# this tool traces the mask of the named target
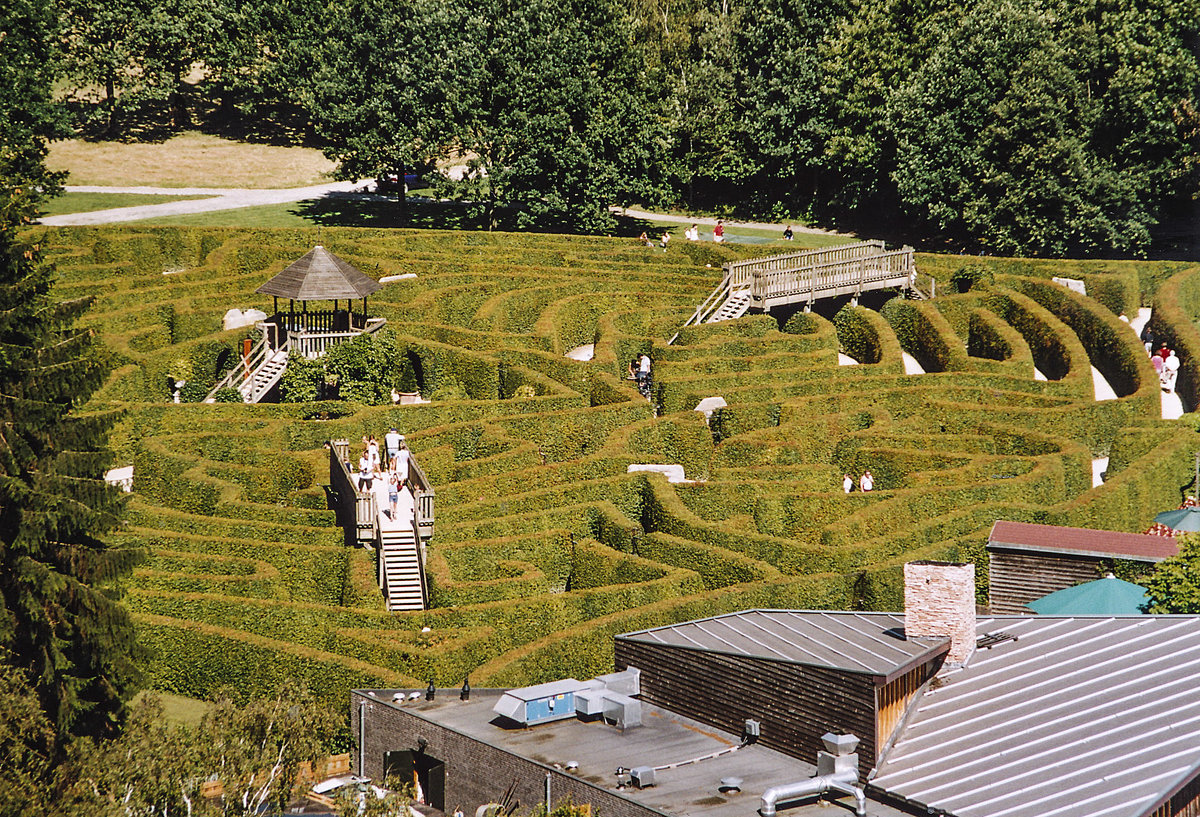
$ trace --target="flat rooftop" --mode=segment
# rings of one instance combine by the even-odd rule
[[[506,690],[474,689],[468,702],[458,700],[458,690],[441,690],[434,702],[392,703],[393,690],[370,691],[377,700],[498,748],[562,771],[570,761],[579,764],[576,776],[600,788],[667,814],[694,817],[745,817],[756,813],[762,793],[769,787],[813,776],[816,767],[756,744],[717,757],[698,759],[739,745],[740,737],[642,702],[643,726],[622,732],[602,721],[585,722],[574,718],[529,727],[505,726],[491,708]],[[657,771],[656,785],[645,789],[617,789],[615,771],[619,767],[664,766],[679,763],[678,767]],[[842,813],[853,814],[853,797],[839,798],[846,811],[830,803],[828,798],[786,810],[787,817],[833,817]],[[872,817],[906,817],[905,813],[869,799],[866,813]],[[741,792],[719,791],[722,778],[741,777]]]

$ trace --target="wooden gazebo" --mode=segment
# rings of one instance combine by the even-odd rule
[[[274,314],[266,321],[268,340],[273,349],[284,348],[308,358],[319,357],[329,346],[375,330],[387,322],[383,318],[369,318],[367,311],[367,297],[382,288],[381,284],[358,270],[344,260],[319,245],[257,289],[256,293],[274,296]],[[331,301],[332,309],[309,310],[310,301]],[[280,310],[280,298],[288,298],[287,312]],[[355,301],[362,301],[361,314],[354,311]]]

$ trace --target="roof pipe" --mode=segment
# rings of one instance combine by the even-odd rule
[[[821,739],[826,749],[817,753],[817,773],[814,777],[792,783],[775,786],[766,790],[761,797],[760,814],[764,817],[776,817],[777,803],[794,801],[801,798],[823,795],[830,792],[853,795],[855,799],[855,814],[861,817],[866,815],[866,793],[858,786],[859,776],[858,756],[855,751],[860,739],[850,734],[838,734],[831,732],[823,735]]]
[[[762,794],[759,812],[763,817],[776,817],[777,803],[793,801],[805,797],[825,794],[831,791],[854,796],[856,802],[855,813],[859,817],[866,817],[865,793],[858,785],[858,771],[849,770],[826,775],[821,775],[795,782],[771,787]]]

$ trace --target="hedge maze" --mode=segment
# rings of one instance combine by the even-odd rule
[[[674,346],[664,343],[719,279],[721,263],[753,250],[702,244],[652,251],[630,240],[530,235],[353,230],[271,231],[83,228],[41,231],[37,236],[60,271],[60,296],[95,295],[88,317],[111,350],[113,373],[93,405],[124,411],[112,437],[117,464],[135,464],[135,490],[118,544],[146,549],[148,557],[124,589],[145,641],[157,653],[149,674],[158,688],[202,696],[230,683],[247,696],[272,689],[285,675],[303,678],[341,704],[350,686],[500,685],[593,674],[611,668],[611,634],[746,607],[894,609],[900,605],[900,564],[912,558],[972,559],[986,578],[983,544],[995,518],[1135,530],[1178,501],[1189,481],[1196,438],[1186,423],[1160,421],[1159,386],[1139,342],[1117,315],[1159,298],[1154,325],[1184,351],[1184,401],[1196,405],[1200,268],[1148,263],[1051,264],[1003,260],[955,279],[971,289],[927,302],[892,300],[878,311],[848,306],[832,317],[798,313],[782,327],[769,315],[685,329]],[[271,307],[254,289],[318,241],[371,276],[418,275],[386,285],[371,303],[395,337],[400,376],[433,402],[400,407],[336,403],[171,405],[168,378],[188,374],[184,400],[200,397],[250,330],[220,330],[227,308]],[[384,612],[370,552],[346,547],[325,501],[326,439],[378,434],[395,424],[437,488],[437,530],[428,554],[435,609],[410,615]],[[645,350],[655,361],[653,405],[624,377],[629,359]],[[948,293],[954,272],[978,260],[928,256],[917,261]],[[692,483],[670,484],[657,475],[626,474],[630,463],[679,463]],[[840,477],[869,469],[876,476],[876,492],[843,494]],[[1090,370],[1101,369],[1120,399],[1095,402]],[[1055,274],[1085,279],[1091,299],[1049,283]],[[1091,460],[1110,456],[1106,485],[1091,488]],[[713,394],[728,402],[707,421],[692,407]],[[917,357],[929,374],[905,376],[902,349]],[[571,361],[569,349],[595,343],[592,361]],[[861,363],[839,367],[839,348]]]

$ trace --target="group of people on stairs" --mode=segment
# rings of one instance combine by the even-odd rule
[[[372,491],[376,480],[386,480],[388,497],[390,506],[389,515],[394,519],[398,510],[399,493],[405,486],[409,478],[411,455],[404,436],[393,426],[384,437],[384,445],[386,453],[386,462],[381,459],[379,445],[374,435],[363,436],[363,453],[359,460],[359,468],[357,476],[357,489],[361,492]]]

